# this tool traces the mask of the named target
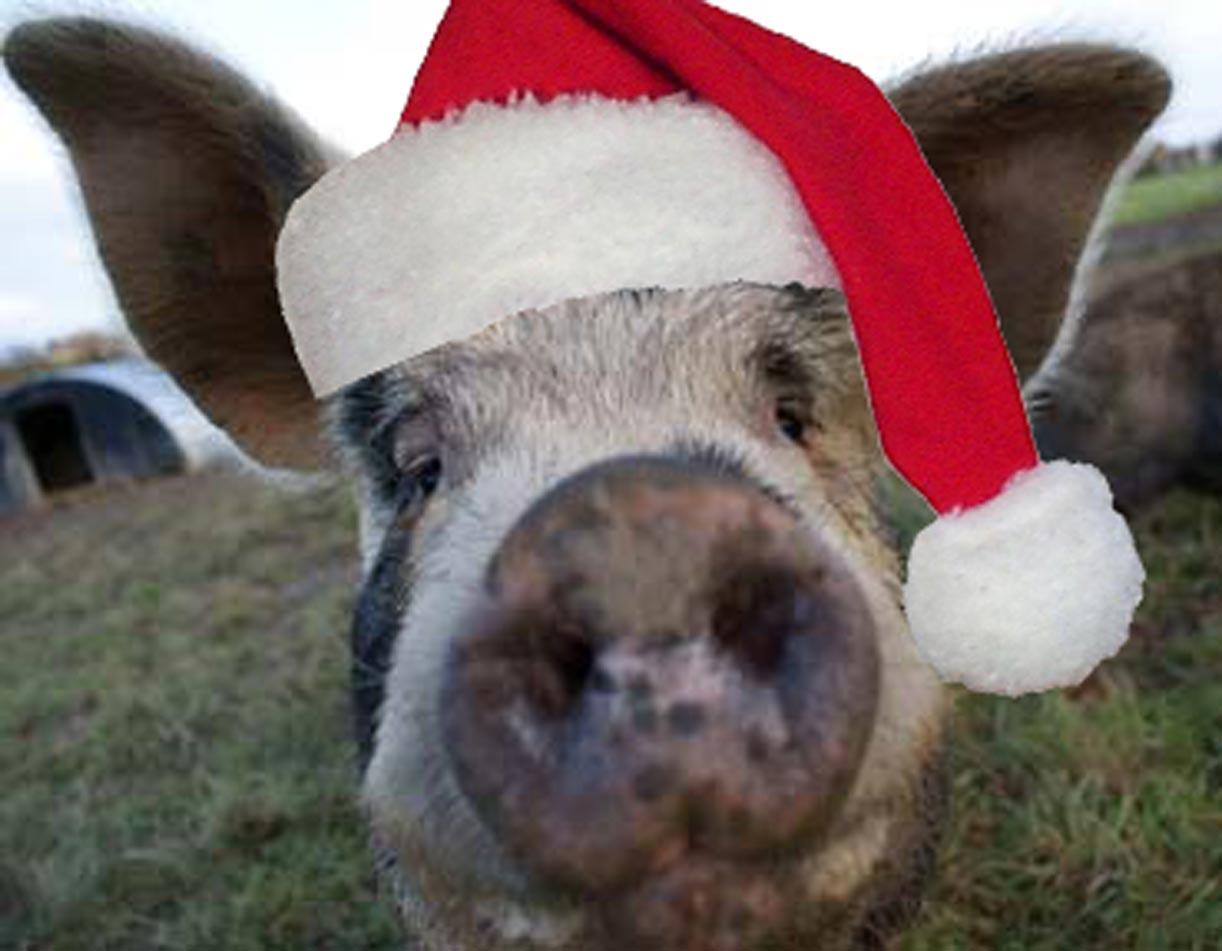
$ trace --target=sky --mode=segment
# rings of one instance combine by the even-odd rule
[[[1222,3],[1216,0],[926,0],[919,3],[872,0],[840,3],[812,0],[721,0],[721,5],[859,67],[880,83],[922,62],[1029,39],[1089,39],[1126,43],[1153,53],[1169,66],[1177,86],[1171,107],[1152,134],[1175,145],[1216,138],[1222,130]],[[30,16],[87,12],[157,26],[188,38],[234,65],[289,104],[328,140],[355,154],[376,146],[390,133],[447,0],[166,0],[74,2],[0,0],[0,32]],[[121,325],[118,309],[96,256],[63,151],[4,75],[0,79],[0,234],[4,235],[0,266],[0,349],[35,345],[84,329],[117,330]]]

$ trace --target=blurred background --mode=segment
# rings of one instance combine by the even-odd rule
[[[235,470],[235,452],[166,379],[135,358],[85,224],[66,158],[5,76],[0,85],[0,395],[10,449],[31,459],[19,480],[0,464],[0,773],[0,949],[346,949],[396,947],[395,928],[377,890],[354,796],[356,777],[348,728],[346,630],[357,577],[354,506],[341,485],[275,487]],[[904,951],[982,947],[1031,951],[1222,948],[1222,505],[1216,485],[1182,480],[1132,513],[1150,579],[1131,643],[1077,690],[1014,701],[962,695],[950,755],[955,800],[938,879]],[[789,0],[727,0],[722,5],[858,65],[880,82],[927,62],[1033,39],[1104,39],[1145,48],[1169,66],[1177,84],[1170,110],[1151,132],[1140,174],[1119,198],[1098,288],[1168,287],[1168,319],[1193,322],[1194,341],[1222,340],[1222,300],[1202,298],[1191,275],[1222,273],[1222,4],[1214,0],[1096,0],[819,4]],[[95,12],[172,30],[230,61],[277,94],[333,142],[356,154],[389,136],[444,0],[260,3],[235,0],[38,4],[0,0],[0,29],[38,13]],[[1222,474],[1222,347],[1197,393],[1203,434],[1219,433],[1219,456],[1204,460]],[[896,500],[897,521],[908,538],[926,517],[921,506]]]

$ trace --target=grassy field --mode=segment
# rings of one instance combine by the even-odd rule
[[[1077,690],[1012,701],[962,694],[952,749],[954,815],[938,881],[928,899],[921,924],[902,945],[904,951],[989,948],[1004,951],[1052,951],[1123,948],[1144,951],[1215,951],[1222,941],[1222,501],[1184,495],[1171,496],[1136,522],[1135,529],[1150,579],[1130,645]]]
[[[353,581],[353,511],[342,492],[332,489],[287,495],[233,475],[165,481],[147,489],[77,496],[48,515],[5,522],[0,540],[0,775],[0,950],[53,951],[186,949],[378,949],[394,947],[394,925],[375,891],[357,812],[345,706],[345,628]],[[1222,503],[1179,495],[1140,520],[1139,537],[1152,579],[1135,638],[1121,659],[1073,694],[1014,701],[963,696],[953,746],[955,809],[938,881],[904,951],[989,948],[1057,951],[1217,949],[1222,941],[1222,542]]]
[[[0,948],[33,951],[179,949],[344,949],[394,947],[393,922],[376,897],[353,795],[355,783],[345,704],[347,617],[354,580],[353,515],[342,493],[285,494],[231,475],[165,481],[147,489],[78,496],[49,515],[5,522],[0,530],[0,776]]]
[[[1119,226],[1149,223],[1209,206],[1222,205],[1222,162],[1173,173],[1148,177],[1134,182],[1128,187],[1115,210],[1114,223]]]

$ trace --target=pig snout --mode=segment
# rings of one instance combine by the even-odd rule
[[[489,566],[486,598],[451,656],[442,697],[444,730],[458,780],[488,824],[524,866],[545,879],[587,892],[622,890],[677,869],[662,888],[668,894],[703,889],[725,864],[798,853],[829,824],[846,794],[871,731],[878,690],[878,661],[871,615],[844,562],[780,502],[742,476],[702,463],[638,456],[600,464],[567,480],[536,503],[509,533]]]
[[[1190,448],[1177,438],[1176,426],[1142,426],[1142,415],[1099,399],[1093,401],[1037,391],[1028,398],[1028,410],[1034,438],[1041,458],[1045,460],[1061,459],[1089,463],[1099,468],[1108,480],[1118,511],[1130,516],[1168,490],[1185,476]]]

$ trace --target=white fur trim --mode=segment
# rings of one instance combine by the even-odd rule
[[[603,292],[640,287],[698,287],[740,280],[777,284],[799,281],[809,286],[839,286],[835,271],[778,159],[724,112],[678,94],[655,101],[620,102],[594,97],[565,97],[543,104],[525,98],[505,107],[478,103],[450,118],[399,132],[388,143],[328,173],[292,207],[277,248],[280,295],[299,358],[316,395],[323,396],[356,379],[449,341],[464,338],[513,313]]]
[[[1103,660],[1115,654],[1125,642],[1133,613],[1141,599],[1144,572],[1126,522],[1113,510],[1110,486],[1095,467],[1058,460],[1018,474],[999,496],[971,510],[943,516],[916,536],[909,558],[904,604],[918,649],[944,680],[963,683],[974,690],[1013,695],[1078,684]]]

